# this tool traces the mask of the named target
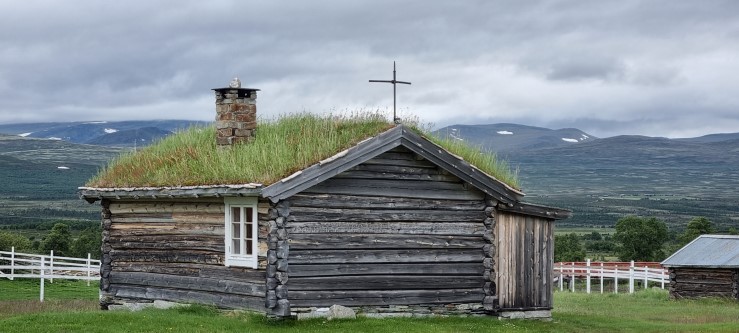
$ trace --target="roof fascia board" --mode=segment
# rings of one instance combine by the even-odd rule
[[[103,199],[155,199],[178,198],[220,197],[233,197],[258,196],[261,191],[261,185],[257,186],[230,186],[227,185],[223,186],[216,186],[189,188],[168,187],[160,188],[91,188],[83,187],[79,188],[80,197],[91,203]]]
[[[504,204],[497,206],[499,210],[506,212],[520,213],[555,220],[566,219],[572,216],[572,211],[558,208],[521,202],[519,202],[509,206]]]

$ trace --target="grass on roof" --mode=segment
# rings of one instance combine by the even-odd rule
[[[252,142],[228,147],[216,147],[214,127],[194,127],[167,137],[157,143],[138,151],[124,154],[114,160],[87,183],[88,187],[146,187],[258,183],[268,185],[276,182],[354,145],[389,129],[394,126],[377,113],[362,113],[349,116],[322,116],[307,114],[286,115],[275,121],[260,121],[255,138]],[[433,139],[439,144],[486,172],[512,186],[517,187],[516,176],[505,162],[497,160],[494,155],[481,153],[478,149],[448,140]]]

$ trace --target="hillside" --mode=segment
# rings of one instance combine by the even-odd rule
[[[504,155],[514,166],[518,166],[522,185],[530,201],[574,209],[574,217],[559,224],[576,226],[587,225],[613,225],[619,216],[628,215],[656,216],[681,229],[690,218],[697,216],[707,216],[722,228],[739,227],[739,208],[736,204],[739,197],[735,189],[739,187],[739,140],[702,143],[679,140],[638,136],[620,136],[596,140],[576,146],[518,151]]]
[[[0,126],[0,133],[31,138],[40,138],[54,140],[61,140],[73,143],[128,147],[147,145],[176,131],[188,128],[193,125],[204,125],[208,122],[184,120],[155,120],[151,121],[122,121],[112,122],[102,121],[84,122],[50,123],[6,124]]]
[[[122,149],[90,145],[80,145],[57,140],[32,139],[15,136],[0,135],[0,178],[4,182],[0,188],[0,225],[34,222],[61,217],[68,219],[86,219],[91,221],[99,215],[96,208],[78,199],[77,187],[82,185],[113,157],[118,155]]]

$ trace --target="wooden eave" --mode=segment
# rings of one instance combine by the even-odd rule
[[[519,202],[512,205],[503,204],[499,204],[496,209],[507,212],[511,212],[557,220],[562,219],[566,219],[572,216],[572,211],[564,209],[528,203],[523,202]]]
[[[208,197],[228,197],[259,196],[263,184],[249,183],[251,184],[227,185],[193,186],[157,187],[106,188],[78,187],[80,197],[90,203],[103,199],[120,199],[124,198],[141,199],[193,198]]]
[[[512,205],[519,202],[523,198],[524,194],[478,169],[459,157],[417,134],[408,127],[400,125],[371,138],[366,140],[329,158],[264,188],[261,196],[268,198],[273,202],[277,202],[305,190],[385,152],[399,146],[405,147],[455,176],[472,185],[500,202]]]

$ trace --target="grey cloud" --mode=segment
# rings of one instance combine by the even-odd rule
[[[250,2],[220,0],[163,2],[3,2],[0,6],[0,122],[137,118],[188,118],[210,119],[211,88],[226,84],[234,74],[241,76],[244,84],[262,89],[259,111],[268,115],[306,109],[317,112],[354,107],[387,108],[392,102],[389,87],[368,85],[368,79],[389,77],[392,60],[398,60],[400,77],[414,84],[401,90],[398,105],[439,124],[461,120],[493,122],[518,121],[534,125],[549,123],[588,124],[574,120],[588,118],[594,130],[606,133],[612,126],[596,124],[623,118],[623,128],[636,128],[642,118],[674,125],[665,129],[640,127],[642,131],[665,130],[687,124],[679,121],[699,109],[704,118],[717,120],[739,106],[732,88],[739,82],[720,72],[739,68],[739,61],[723,59],[721,55],[739,53],[739,2],[717,1],[711,3],[660,1],[479,1],[433,3],[425,1],[310,1]]]

